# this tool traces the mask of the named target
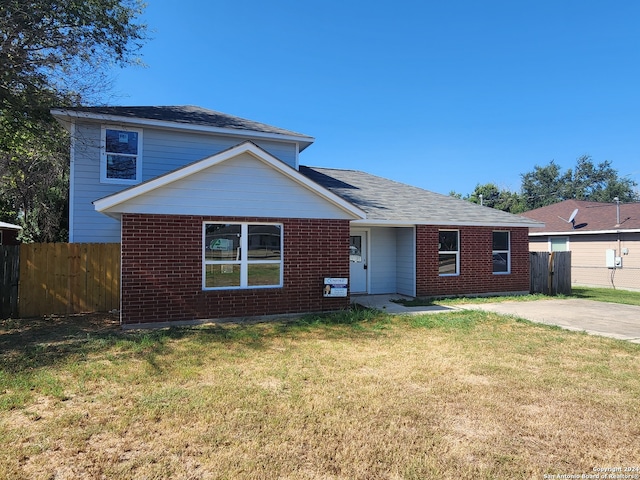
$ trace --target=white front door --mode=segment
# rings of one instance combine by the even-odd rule
[[[367,265],[368,261],[367,256],[367,231],[359,231],[357,232],[352,232],[350,238],[350,293],[367,293]]]

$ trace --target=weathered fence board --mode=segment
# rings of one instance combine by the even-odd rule
[[[113,310],[119,308],[120,244],[52,243],[20,245],[19,315],[23,317],[51,314],[63,314]]]
[[[5,318],[16,317],[18,314],[18,288],[19,266],[19,255],[20,251],[18,245],[4,246],[0,246],[0,318]]]
[[[540,293],[550,295],[564,294],[571,295],[571,252],[530,252],[530,289],[531,293]]]

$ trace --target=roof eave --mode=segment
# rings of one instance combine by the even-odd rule
[[[352,224],[356,224],[362,226],[384,226],[388,227],[395,226],[404,226],[427,225],[443,226],[447,227],[460,226],[487,227],[516,228],[535,228],[544,227],[544,224],[538,223],[498,222],[485,222],[455,221],[432,220],[424,219],[384,219],[364,218],[366,219],[352,221]]]
[[[145,127],[150,127],[181,130],[202,133],[216,134],[232,136],[252,137],[258,139],[267,139],[292,142],[298,143],[300,153],[314,142],[316,138],[304,135],[288,135],[269,132],[263,132],[252,130],[247,130],[180,123],[166,120],[158,120],[141,118],[137,117],[133,118],[124,116],[80,111],[65,109],[52,109],[51,113],[68,131],[70,124],[79,119],[103,122],[121,123]]]
[[[640,233],[640,227],[635,229],[618,229],[582,231],[559,231],[537,232],[530,232],[528,236],[558,236],[600,234],[609,234],[632,233]]]

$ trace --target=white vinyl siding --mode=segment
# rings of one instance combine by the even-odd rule
[[[197,215],[270,217],[283,218],[331,218],[335,219],[348,218],[343,210],[332,204],[319,198],[317,194],[247,153],[245,153],[219,164],[214,165],[194,175],[173,182],[159,189],[133,198],[118,205],[116,210],[125,213],[172,214]]]

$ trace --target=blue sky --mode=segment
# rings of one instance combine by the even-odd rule
[[[521,175],[555,160],[564,170],[574,167],[578,156],[591,155],[595,163],[609,160],[620,175],[640,183],[640,2],[633,0],[548,0],[356,1],[290,1],[148,0],[144,16],[153,37],[142,49],[142,59],[148,67],[114,71],[114,95],[107,102],[119,105],[197,105],[314,136],[317,141],[300,155],[302,165],[357,169],[442,193],[470,194],[477,184],[491,183],[519,192]]]

